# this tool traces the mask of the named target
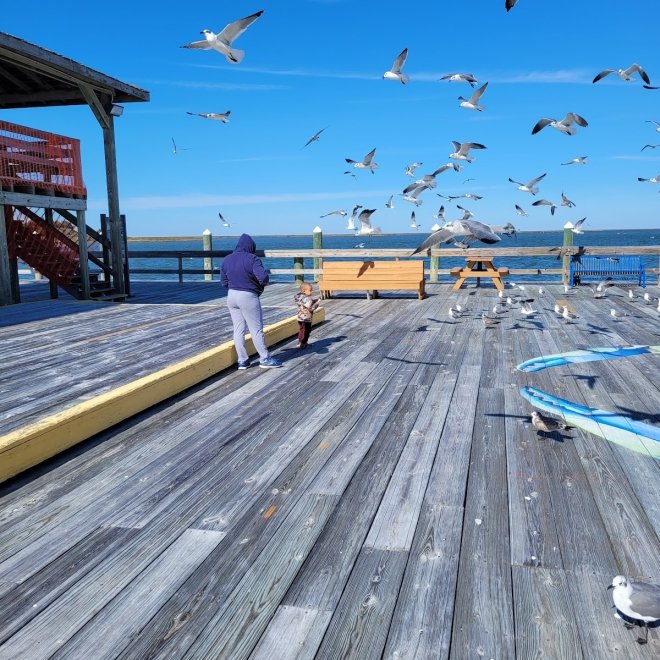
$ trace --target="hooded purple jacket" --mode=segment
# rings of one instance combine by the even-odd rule
[[[260,259],[255,255],[256,245],[253,239],[247,234],[241,234],[233,253],[224,258],[221,269],[221,282],[223,286],[236,290],[253,292],[260,296],[269,280],[269,276]]]

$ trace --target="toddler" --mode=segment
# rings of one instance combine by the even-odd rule
[[[299,325],[299,331],[298,336],[299,344],[299,348],[303,349],[307,347],[312,324],[313,311],[320,305],[320,299],[312,297],[313,289],[312,285],[307,282],[303,282],[300,286],[300,291],[294,297],[297,307],[297,318]]]

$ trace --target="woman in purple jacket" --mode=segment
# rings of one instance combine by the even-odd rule
[[[263,316],[259,297],[270,279],[260,259],[255,255],[256,245],[253,239],[247,234],[242,234],[233,253],[224,258],[221,269],[221,284],[228,288],[227,305],[233,322],[233,337],[238,358],[238,369],[247,369],[249,365],[249,357],[245,347],[245,335],[248,330],[260,357],[259,366],[263,368],[279,368],[283,364],[271,357],[265,343],[263,328]]]

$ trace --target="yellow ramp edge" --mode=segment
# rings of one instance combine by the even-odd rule
[[[93,398],[0,437],[0,483],[19,473],[132,416],[183,391],[228,368],[238,361],[233,341],[228,341],[208,350]],[[298,333],[298,323],[295,316],[264,327],[264,333],[267,346],[272,346]],[[321,307],[315,311],[313,319],[314,325],[325,320],[325,310]],[[250,356],[256,353],[251,337],[247,335],[246,346]]]

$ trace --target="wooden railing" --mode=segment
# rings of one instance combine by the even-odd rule
[[[432,281],[437,281],[439,275],[448,275],[451,268],[440,268],[441,261],[447,257],[464,258],[488,254],[508,265],[505,259],[515,257],[564,257],[555,268],[509,268],[511,275],[560,275],[567,278],[570,257],[578,254],[601,255],[660,255],[660,246],[604,246],[584,247],[572,246],[559,248],[539,247],[486,248],[433,248],[430,253],[430,268],[425,268],[425,274]],[[308,275],[317,279],[321,273],[322,260],[327,258],[362,259],[384,258],[399,259],[416,259],[429,258],[427,253],[411,256],[411,250],[403,248],[393,249],[325,249],[272,250],[257,250],[257,256],[267,259],[292,259],[292,268],[269,268],[272,275],[294,275],[299,280]],[[184,268],[184,260],[191,259],[220,260],[232,252],[227,250],[160,250],[154,251],[128,250],[129,274],[176,275],[181,283],[186,275],[210,275],[219,271],[218,266],[210,268]],[[170,259],[176,262],[176,268],[132,268],[129,262],[136,259]],[[304,268],[304,258],[321,260],[318,268]],[[646,272],[650,275],[660,275],[660,262],[657,267],[647,267]]]

